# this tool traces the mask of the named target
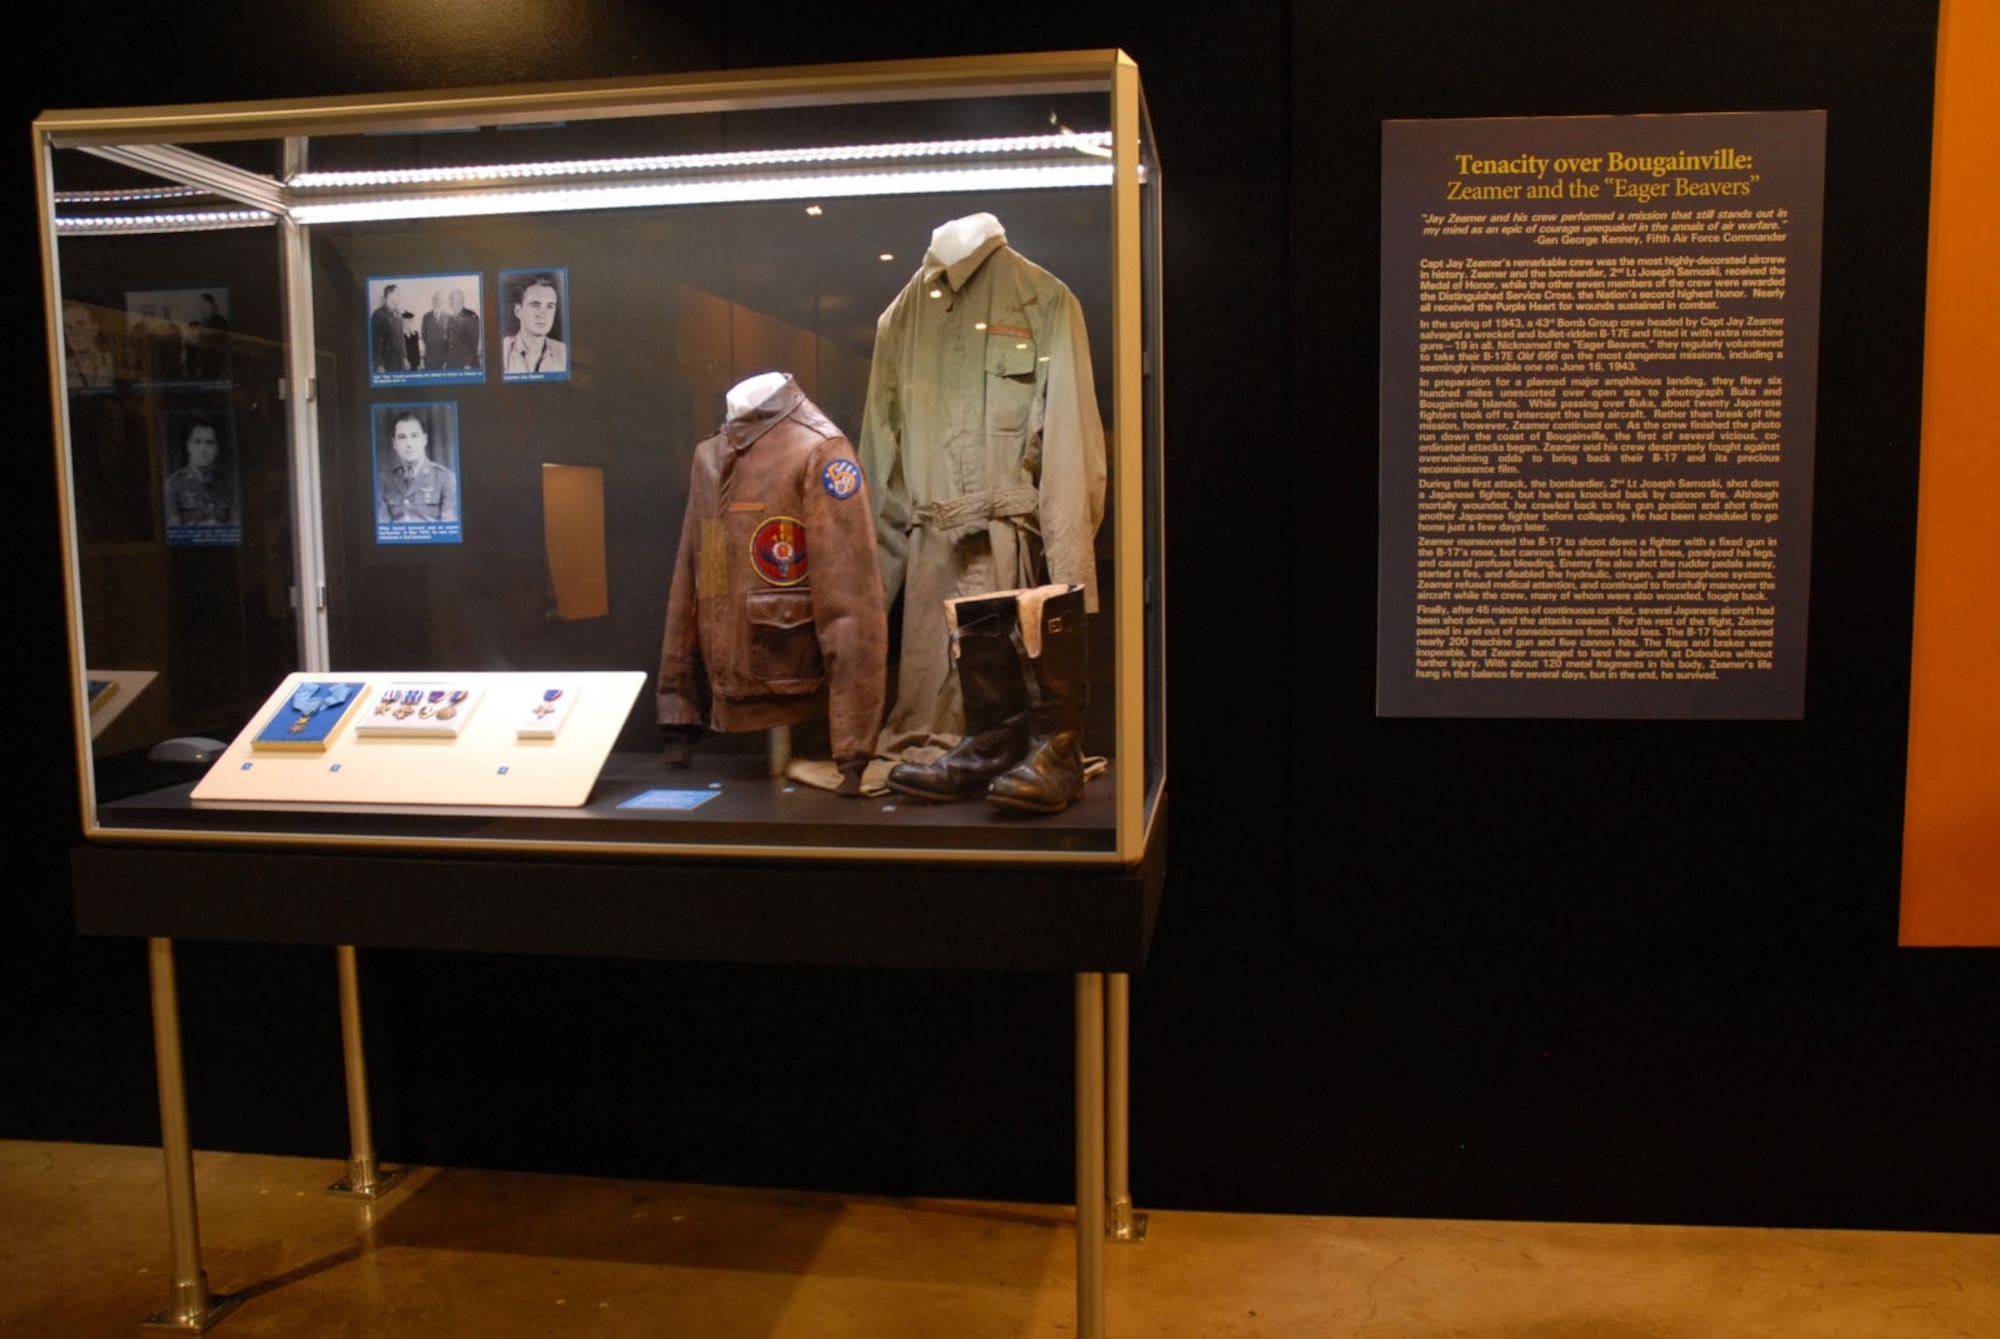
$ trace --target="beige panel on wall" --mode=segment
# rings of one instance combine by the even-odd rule
[[[555,617],[566,622],[603,616],[609,613],[603,469],[596,467],[545,463],[542,467],[546,561]]]

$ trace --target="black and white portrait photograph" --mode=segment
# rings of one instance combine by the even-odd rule
[[[84,296],[65,296],[62,305],[62,330],[65,383],[69,391],[108,391],[114,389],[119,377],[119,332],[125,324],[123,313],[100,302]]]
[[[569,317],[566,266],[504,270],[500,272],[501,322],[505,332],[502,342],[502,380],[510,382],[565,381],[570,377]]]
[[[242,497],[233,419],[228,410],[168,410],[160,416],[161,462],[166,543],[170,546],[234,546],[242,543]]]
[[[228,287],[211,285],[195,287],[128,291],[125,296],[125,333],[127,360],[136,381],[149,385],[219,387],[230,384],[230,297]]]
[[[377,387],[427,383],[477,383],[485,380],[484,354],[483,283],[478,273],[373,277],[367,281],[370,384]]]
[[[460,543],[462,536],[462,499],[455,403],[448,402],[374,405],[372,439],[377,544]]]

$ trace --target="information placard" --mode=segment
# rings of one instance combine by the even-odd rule
[[[330,734],[319,752],[260,752],[260,733],[273,721],[288,730],[294,701],[331,676],[294,674],[287,677],[190,793],[197,804],[262,806],[273,802],[418,806],[578,807],[584,805],[649,675],[639,671],[489,672],[442,676],[405,669],[340,672],[338,679],[366,689],[348,702],[357,723],[368,722],[393,686],[392,706],[431,707],[431,722],[460,692],[456,734],[431,728],[411,733],[356,728]],[[515,726],[559,688],[573,709],[559,736],[526,737]]]
[[[1784,718],[1802,716],[1810,555],[1825,118],[1818,112],[1384,122],[1382,216],[1382,371],[1377,710],[1381,715]]]

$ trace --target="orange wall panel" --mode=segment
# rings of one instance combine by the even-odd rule
[[[2000,49],[2000,4],[1990,0],[1946,0],[1941,16],[1925,358],[1924,408],[1900,942],[1906,945],[2000,945],[2000,278]]]

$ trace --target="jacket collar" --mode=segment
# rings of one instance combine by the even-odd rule
[[[772,427],[793,413],[805,399],[793,376],[787,375],[783,384],[775,390],[760,404],[743,415],[725,422],[723,432],[730,446],[737,454],[745,451]]]

